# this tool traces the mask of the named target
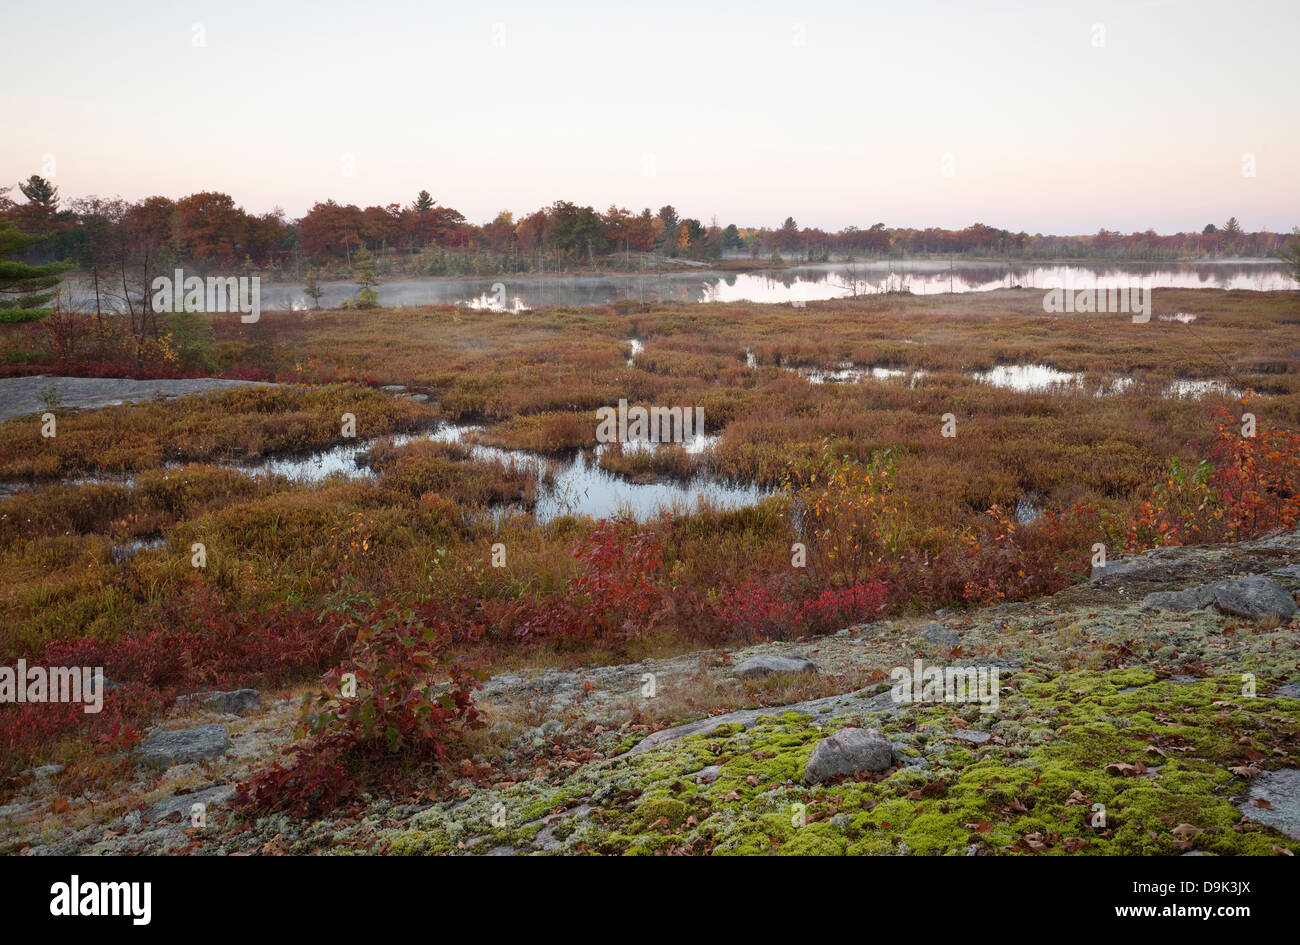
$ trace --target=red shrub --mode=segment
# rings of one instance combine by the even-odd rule
[[[288,765],[273,765],[239,787],[238,801],[259,811],[286,810],[299,817],[327,811],[361,788],[390,782],[415,769],[445,762],[452,744],[469,730],[483,725],[471,696],[483,675],[455,662],[443,667],[442,655],[448,642],[446,636],[417,622],[411,613],[386,602],[378,606],[357,635],[350,672],[338,667],[325,677],[326,691],[318,695],[311,740],[287,750],[292,759]],[[449,683],[438,684],[438,675],[450,676]]]

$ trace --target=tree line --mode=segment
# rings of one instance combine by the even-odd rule
[[[620,255],[652,254],[709,262],[732,256],[812,262],[841,258],[938,254],[1022,258],[1165,259],[1205,256],[1276,256],[1284,249],[1290,234],[1244,231],[1235,218],[1189,233],[1158,234],[1152,230],[1127,234],[1102,228],[1096,234],[1056,236],[1012,231],[975,223],[962,229],[888,227],[883,223],[834,231],[799,226],[792,216],[776,227],[745,227],[684,217],[671,205],[636,212],[613,205],[602,211],[561,200],[517,218],[510,210],[479,226],[423,190],[408,204],[361,207],[329,200],[316,203],[301,219],[288,219],[280,209],[261,214],[248,213],[228,194],[207,190],[178,199],[156,196],[137,201],[91,196],[61,202],[57,187],[36,174],[16,187],[0,188],[0,223],[39,240],[22,248],[23,260],[35,264],[61,262],[80,267],[95,280],[122,281],[127,271],[174,263],[221,271],[279,271],[301,276],[306,266],[353,265],[358,252],[387,258],[422,255],[430,261],[427,274],[440,274],[432,259],[449,254],[482,254],[515,271],[597,264]]]

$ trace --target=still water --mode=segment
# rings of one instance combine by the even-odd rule
[[[840,263],[744,273],[722,273],[699,268],[685,272],[632,274],[519,275],[490,278],[436,278],[393,280],[377,287],[381,306],[455,304],[477,309],[520,311],[543,306],[593,306],[624,299],[639,301],[797,303],[897,291],[921,295],[986,291],[1000,288],[1047,289],[1053,279],[1076,289],[1130,285],[1136,279],[1153,288],[1209,288],[1266,291],[1298,289],[1300,285],[1278,263],[1134,264],[1107,266],[1072,264],[949,264],[941,261],[877,261],[852,264]],[[261,304],[265,310],[306,309],[314,305],[298,283],[262,283]],[[350,283],[322,284],[321,307],[337,307],[356,295],[357,286]]]

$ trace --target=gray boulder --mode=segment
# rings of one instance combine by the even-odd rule
[[[1156,592],[1146,595],[1141,602],[1141,606],[1145,608],[1177,611],[1182,612],[1204,609],[1214,602],[1214,595],[1210,585],[1202,585],[1187,590]]]
[[[819,671],[815,663],[800,654],[782,654],[757,656],[744,661],[735,668],[734,675],[738,677],[759,677],[774,673],[815,673]]]
[[[1099,581],[1131,571],[1135,567],[1134,562],[1115,559],[1100,565],[1095,565],[1091,568],[1090,581]]]
[[[197,706],[212,711],[226,714],[243,715],[261,707],[262,701],[261,693],[254,689],[242,689],[231,691],[204,691],[177,697],[177,704],[181,706]]]
[[[940,623],[932,622],[925,625],[922,629],[922,635],[926,641],[934,645],[949,648],[955,647],[959,641],[957,634]]]
[[[1235,616],[1255,618],[1270,616],[1285,620],[1289,619],[1300,610],[1289,592],[1273,579],[1261,575],[1213,584],[1215,605],[1223,612]]]
[[[179,764],[206,760],[220,756],[229,748],[229,734],[223,725],[210,724],[183,729],[153,732],[141,745],[138,751],[141,763],[151,767],[164,768]]]
[[[805,768],[804,781],[809,784],[816,784],[840,775],[850,775],[859,771],[879,772],[887,769],[893,764],[894,754],[892,743],[875,729],[845,728],[825,739],[816,746]]]
[[[1255,618],[1270,616],[1283,620],[1289,619],[1300,611],[1290,593],[1272,578],[1262,575],[1247,577],[1198,586],[1180,591],[1158,592],[1146,595],[1141,602],[1142,607],[1187,612],[1213,606],[1228,615]]]

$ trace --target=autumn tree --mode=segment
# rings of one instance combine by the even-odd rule
[[[362,244],[362,233],[366,224],[363,211],[355,205],[340,205],[331,199],[321,203],[317,202],[299,223],[299,239],[302,250],[309,258],[321,260],[344,256],[350,264],[352,251]]]
[[[585,252],[590,261],[594,261],[594,253],[604,250],[606,240],[604,225],[600,216],[592,207],[581,207],[566,201],[556,201],[549,209],[544,237],[545,242],[566,255],[578,255]]]
[[[796,222],[793,217],[787,217],[780,229],[776,231],[774,238],[775,245],[781,252],[791,252],[799,247],[799,230]]]
[[[177,224],[181,252],[187,259],[200,263],[209,263],[225,266],[236,264],[246,255],[246,244],[248,233],[248,217],[229,195],[217,192],[200,192],[178,200],[176,204]]]
[[[547,224],[547,213],[544,208],[524,217],[515,228],[515,235],[522,252],[531,253],[541,251]]]
[[[516,227],[512,213],[502,209],[492,221],[482,227],[482,234],[484,242],[491,251],[498,253],[508,253],[517,247]]]
[[[463,230],[467,221],[461,213],[449,207],[438,206],[427,191],[422,190],[410,208],[409,223],[407,229],[411,244],[415,247],[458,245],[464,241]]]

